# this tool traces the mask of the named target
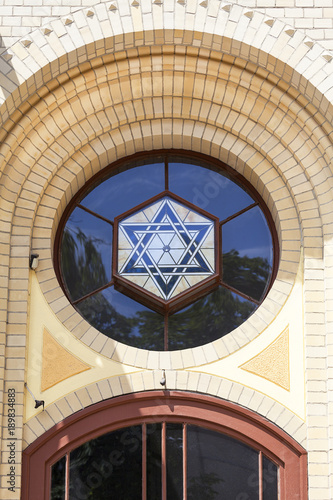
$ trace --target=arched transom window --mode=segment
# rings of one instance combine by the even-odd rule
[[[181,423],[172,423],[163,421],[126,427],[100,436],[81,445],[68,453],[52,465],[50,500],[106,500],[110,498],[125,500],[219,500],[224,498],[229,500],[278,500],[278,485],[279,467],[263,453],[231,437],[207,428]]]
[[[152,391],[113,398],[90,406],[72,415],[53,427],[28,447],[23,454],[23,480],[24,488],[22,500],[108,500],[112,498],[128,500],[210,500],[226,498],[231,500],[303,500],[307,499],[306,470],[307,459],[305,450],[283,431],[255,413],[231,403],[208,396],[167,390],[163,391]]]

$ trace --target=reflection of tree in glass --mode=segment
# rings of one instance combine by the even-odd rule
[[[136,339],[136,346],[146,349],[155,350],[164,350],[164,318],[158,314],[152,311],[138,311],[135,318],[139,331],[139,335]]]
[[[223,254],[223,281],[243,293],[259,301],[265,291],[271,271],[271,267],[267,259],[259,257],[250,258],[246,256],[241,257],[238,251],[234,249]]]
[[[256,305],[240,299],[225,288],[220,287],[209,295],[199,300],[187,308],[169,317],[168,337],[170,350],[195,347],[215,340],[230,332],[245,321],[255,309]],[[164,350],[164,332],[163,317],[152,311],[138,311],[134,317],[127,317],[118,313],[101,293],[93,296],[76,305],[85,318],[100,331],[117,340],[133,346],[154,350]]]
[[[88,322],[101,332],[114,339],[129,345],[135,345],[136,341],[133,332],[136,326],[137,320],[131,317],[127,317],[117,312],[116,310],[105,297],[102,293],[98,293],[77,304],[76,306]]]
[[[222,286],[215,290],[215,291],[196,302],[191,306],[169,318],[169,349],[173,350],[178,349],[195,347],[212,341],[225,335],[243,323],[250,315],[257,306],[247,301],[243,301]]]
[[[194,347],[205,344],[223,336],[235,329],[247,319],[255,309],[256,305],[239,297],[223,287],[219,288],[181,311],[168,318],[168,348],[172,350]],[[142,310],[131,316],[121,315],[103,293],[98,292],[75,306],[91,325],[108,336],[125,344],[152,350],[164,350],[164,320],[162,316],[153,311]],[[86,236],[79,230],[75,238],[68,230],[64,231],[61,252],[62,271],[73,300],[80,298],[108,282],[101,255],[95,246],[96,241]],[[226,283],[255,298],[260,298],[265,288],[270,271],[269,261],[259,257],[251,259],[246,256],[241,258],[235,249],[223,255],[224,271],[223,278]]]
[[[68,230],[64,230],[61,248],[61,266],[66,285],[72,299],[75,300],[106,284],[108,281],[106,271],[102,259],[101,253],[97,250],[95,245],[101,241],[91,237],[87,237],[79,228],[74,237]]]
[[[152,424],[147,424],[146,428],[147,434],[147,444],[146,446],[147,458],[146,462],[147,466],[147,499],[161,500],[162,484],[162,466],[161,453],[162,448],[161,437],[162,427],[161,423],[154,423]]]
[[[66,461],[66,457],[62,457],[61,459],[52,466],[51,473],[51,489],[50,500],[64,500],[65,496],[65,481]]]
[[[142,472],[142,450],[141,443],[142,439],[141,426],[133,426],[103,435],[84,444],[70,453],[70,493],[69,498],[75,500],[102,500],[110,498],[125,500],[130,500],[141,498]]]
[[[187,494],[187,500],[213,500],[217,498],[219,493],[213,487],[222,481],[217,474],[212,472],[213,473],[202,473],[197,477],[191,477],[188,485]]]
[[[183,462],[183,428],[182,424],[176,423],[167,423],[166,428],[166,464],[167,486],[167,500],[182,500],[183,496],[183,480],[182,476]]]
[[[50,495],[50,500],[63,500],[65,497],[65,488],[64,484],[60,484],[56,483],[57,478],[54,478],[52,475],[52,487]]]

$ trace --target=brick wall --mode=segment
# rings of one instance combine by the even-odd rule
[[[215,8],[221,8],[225,6],[236,5],[264,13],[267,19],[272,18],[281,20],[295,29],[305,32],[311,39],[315,40],[328,50],[333,50],[333,0],[232,0],[228,2],[217,0],[208,0],[208,4],[215,4]],[[45,0],[0,0],[0,47],[8,47],[16,40],[28,34],[35,29],[46,25],[50,22],[60,17],[66,17],[83,8],[92,8],[102,2],[94,0],[55,0],[51,1]],[[201,3],[197,0],[187,0],[187,7],[190,11],[193,3]],[[146,8],[152,2],[145,0],[140,1],[142,8]],[[164,0],[164,5],[173,4],[177,0]],[[107,4],[122,2],[125,0],[118,0]]]

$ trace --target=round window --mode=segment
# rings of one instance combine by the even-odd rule
[[[112,165],[80,191],[67,210],[60,225],[56,241],[56,267],[59,279],[68,298],[81,315],[100,332],[127,345],[154,350],[174,350],[194,347],[205,344],[226,335],[245,321],[263,301],[275,276],[277,264],[277,237],[269,212],[258,195],[244,179],[225,165],[201,155],[171,152],[155,152],[150,154],[138,155]]]

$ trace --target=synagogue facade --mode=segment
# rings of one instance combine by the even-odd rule
[[[333,0],[168,0],[62,1],[4,0],[0,6],[0,189],[1,439],[0,498],[16,500],[70,500],[118,498],[124,500],[212,500],[216,498],[272,500],[330,500],[333,495],[333,215]]]

